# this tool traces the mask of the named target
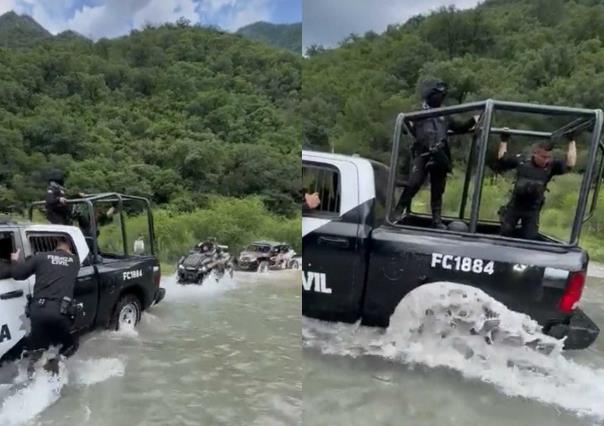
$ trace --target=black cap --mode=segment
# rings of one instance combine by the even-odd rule
[[[48,181],[50,182],[54,182],[60,185],[63,185],[64,183],[65,176],[64,172],[58,169],[54,169],[49,173],[48,177]]]

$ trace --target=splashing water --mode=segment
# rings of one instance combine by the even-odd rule
[[[508,396],[522,397],[557,406],[583,416],[604,420],[604,370],[591,368],[565,358],[562,351],[563,342],[543,334],[539,325],[526,315],[511,311],[502,304],[476,288],[453,283],[435,283],[420,287],[409,294],[399,305],[390,320],[390,325],[386,330],[339,323],[335,324],[303,318],[303,343],[305,347],[316,348],[323,353],[355,357],[364,356],[375,356],[406,364],[421,364],[432,368],[443,367],[458,371],[466,378],[490,383]]]
[[[19,425],[27,422],[34,418],[47,408],[56,402],[60,396],[61,390],[68,382],[68,376],[63,362],[59,362],[59,374],[54,375],[41,368],[37,368],[31,380],[27,380],[27,371],[24,365],[19,367],[19,375],[15,380],[14,389],[10,389],[7,396],[3,401],[0,407],[0,424],[5,425]],[[42,358],[41,363],[47,361]]]
[[[237,288],[237,283],[235,279],[225,275],[217,281],[215,276],[211,274],[203,280],[203,284],[199,285],[193,284],[182,285],[177,283],[176,274],[162,278],[162,285],[166,290],[166,300],[178,302],[193,302],[201,296],[207,296],[209,297],[219,295]]]

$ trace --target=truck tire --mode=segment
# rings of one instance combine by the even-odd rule
[[[142,310],[141,302],[134,294],[124,294],[119,300],[115,307],[113,315],[110,324],[110,329],[117,331],[123,329],[132,329],[136,327],[140,321]]]
[[[290,269],[296,270],[300,269],[300,266],[298,261],[296,260],[292,260],[290,264]]]

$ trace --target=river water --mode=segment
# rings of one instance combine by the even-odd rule
[[[482,425],[604,425],[604,338],[600,337],[592,347],[585,351],[563,352],[557,347],[548,355],[526,347],[504,342],[489,346],[476,336],[448,337],[444,339],[409,329],[426,320],[418,320],[411,312],[425,312],[426,307],[433,309],[436,317],[443,314],[434,308],[433,301],[441,296],[438,292],[417,298],[405,312],[401,311],[388,331],[382,332],[355,325],[331,324],[303,318],[303,352],[304,376],[303,380],[304,424],[313,425]],[[595,276],[590,277],[583,297],[582,308],[604,329],[604,277],[601,270],[594,270]],[[529,320],[498,307],[501,311],[503,329],[521,334],[530,328]],[[478,305],[492,302],[486,295]],[[423,331],[435,325],[423,324]]]
[[[263,274],[236,273],[233,280],[225,278],[220,283],[208,282],[201,287],[176,285],[173,277],[164,278],[162,285],[167,289],[166,299],[144,315],[137,331],[92,333],[81,345],[80,351],[63,365],[58,381],[39,375],[33,382],[19,386],[19,376],[9,385],[0,385],[0,425],[116,425],[299,425],[302,409],[302,367],[300,345],[300,272],[282,271]]]

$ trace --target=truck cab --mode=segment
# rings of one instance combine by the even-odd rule
[[[74,300],[83,307],[73,323],[72,333],[84,334],[98,328],[118,329],[137,326],[142,312],[163,299],[166,291],[160,287],[160,264],[154,254],[153,235],[153,225],[148,201],[142,198],[112,193],[92,195],[82,199],[68,201],[74,206],[85,206],[90,214],[89,226],[84,233],[80,227],[6,220],[0,223],[0,262],[10,263],[10,254],[20,249],[21,262],[31,255],[55,250],[57,236],[66,237],[80,260],[80,268],[74,291]],[[35,276],[25,281],[16,281],[12,279],[0,280],[0,326],[4,331],[0,343],[0,361],[12,359],[20,355],[29,326],[29,322],[25,315],[27,296],[31,294],[35,283]],[[132,212],[147,210],[148,252],[131,255],[127,244],[122,245],[123,252],[110,249],[117,239],[127,241],[126,210],[130,204],[143,205],[138,209],[130,207]],[[93,213],[102,205],[116,205],[118,213],[115,219],[120,225],[110,225],[96,233],[96,217]],[[30,210],[30,218],[34,219],[34,208],[43,204],[35,203]]]
[[[403,298],[416,288],[435,282],[455,282],[479,288],[513,310],[525,313],[538,321],[546,334],[565,339],[565,347],[571,349],[586,348],[596,339],[599,329],[578,306],[585,278],[589,256],[578,244],[581,228],[594,213],[602,172],[602,111],[487,100],[480,102],[398,115],[389,166],[354,155],[345,155],[303,150],[303,184],[307,193],[317,193],[322,203],[315,209],[305,209],[303,216],[303,270],[302,315],[327,321],[358,322],[368,326],[387,327],[391,316]],[[567,134],[579,134],[587,155],[576,194],[576,206],[567,239],[541,231],[537,240],[527,240],[517,236],[500,236],[500,223],[488,217],[486,205],[481,207],[488,154],[503,128],[500,123],[521,143],[541,138],[557,142]],[[400,161],[413,142],[412,123],[421,119],[479,112],[482,118],[462,151],[467,162],[461,174],[459,205],[444,218],[447,230],[432,228],[430,215],[415,210],[421,199],[416,200],[411,211],[401,219],[394,211],[400,182],[404,182]],[[513,122],[522,114],[545,116],[541,123],[559,127],[535,130],[526,128],[526,120],[515,129]]]

